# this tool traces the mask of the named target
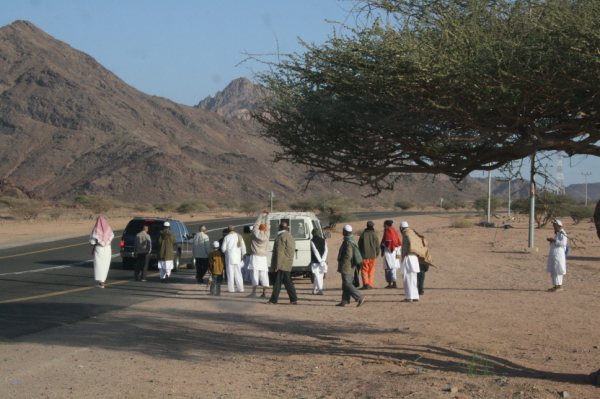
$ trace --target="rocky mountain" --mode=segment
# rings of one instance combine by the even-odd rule
[[[256,134],[258,128],[247,118],[255,103],[264,95],[264,90],[245,79],[234,80],[222,91],[201,101],[195,108],[143,93],[128,85],[89,56],[50,36],[27,21],[17,21],[0,29],[0,195],[19,195],[45,199],[71,198],[77,195],[103,195],[129,202],[152,203],[199,198],[214,201],[264,201],[272,190],[278,199],[291,201],[301,197],[327,193],[343,195],[354,199],[358,205],[389,206],[401,198],[417,204],[435,204],[442,198],[467,201],[487,194],[487,182],[469,178],[458,187],[444,177],[407,176],[395,191],[372,198],[364,198],[367,191],[354,186],[337,184],[316,180],[305,193],[305,168],[287,163],[272,164],[275,147]]]
[[[50,36],[27,21],[17,21],[0,29],[0,191],[3,187],[12,192],[19,190],[32,197],[47,198],[62,198],[82,194],[103,194],[130,201],[153,202],[196,196],[220,200],[231,198],[242,200],[264,196],[265,187],[295,192],[301,184],[302,174],[288,164],[273,168],[270,161],[274,147],[255,136],[252,124],[236,118],[224,118],[217,113],[177,104],[166,99],[147,95],[128,85],[89,56]]]
[[[199,102],[195,107],[211,111],[223,116],[237,118],[246,120],[250,119],[250,113],[254,110],[257,103],[265,94],[265,90],[261,87],[252,83],[251,81],[245,78],[239,78],[232,81],[224,90],[220,91],[213,96],[207,97]]]

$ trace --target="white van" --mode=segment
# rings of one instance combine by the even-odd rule
[[[275,240],[280,222],[285,220],[288,224],[289,230],[295,240],[296,251],[292,268],[292,275],[302,275],[309,278],[312,275],[310,267],[311,257],[311,250],[310,241],[312,237],[311,233],[314,228],[318,229],[322,237],[324,237],[321,224],[319,220],[313,212],[296,212],[290,211],[288,212],[278,212],[270,213],[268,217],[270,225],[270,237],[268,261],[270,266],[271,257]]]

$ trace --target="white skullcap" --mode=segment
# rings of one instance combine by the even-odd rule
[[[400,228],[408,228],[409,226],[408,222],[406,221],[401,221],[400,226]]]
[[[165,227],[169,227],[170,226],[170,222],[166,221],[165,221],[163,225]]]
[[[562,222],[558,219],[555,219],[553,222],[553,224],[555,224],[561,227],[563,227],[563,226]]]
[[[344,231],[348,232],[352,232],[353,228],[352,230],[352,226],[347,224],[347,226],[346,224],[343,228]]]
[[[214,248],[218,248],[219,247],[219,243],[218,241],[214,241],[212,245],[213,245]]]

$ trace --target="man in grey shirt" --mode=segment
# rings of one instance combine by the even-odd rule
[[[146,282],[146,277],[150,255],[152,248],[152,244],[150,235],[148,233],[149,227],[146,225],[144,225],[141,231],[136,235],[135,248],[136,258],[136,262],[134,272],[134,280]]]

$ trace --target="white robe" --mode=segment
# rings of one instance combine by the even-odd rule
[[[114,234],[111,234],[110,238],[106,244],[106,246],[102,246],[98,241],[96,235],[92,232],[90,239],[90,243],[94,245],[94,249],[93,253],[94,257],[94,280],[104,283],[107,278],[112,258],[111,242],[114,237]]]
[[[417,273],[420,272],[420,268],[418,258],[416,255],[410,254],[405,256],[401,263],[401,270],[403,273],[403,282],[405,294],[406,299],[413,300],[419,299],[419,296],[417,282]]]
[[[162,260],[158,261],[158,267],[160,275],[160,279],[163,279],[167,277],[170,277],[172,269],[173,269],[174,265],[173,260]]]
[[[112,257],[111,247],[110,244],[106,246],[101,246],[100,244],[96,244],[94,248],[94,280],[104,283],[106,281],[110,266]]]
[[[230,292],[244,292],[244,286],[242,273],[241,269],[243,264],[242,259],[243,255],[246,254],[246,248],[245,243],[241,236],[235,232],[231,232],[225,236],[220,250],[225,254],[228,290]]]
[[[386,246],[384,249],[384,268],[394,270],[400,268],[400,262],[398,258],[397,259],[397,255],[400,255],[401,249],[401,247],[398,247],[392,251],[390,251]]]
[[[566,258],[567,236],[564,230],[561,229],[560,231],[556,233],[554,237],[555,241],[550,243],[549,255],[547,265],[547,271],[554,275],[566,275]]]
[[[328,265],[326,261],[328,254],[328,247],[326,241],[323,256],[319,252],[313,242],[311,242],[311,250],[313,254],[318,261],[310,264],[311,270],[314,275],[313,282],[313,291],[322,291],[324,288],[324,276],[328,270]]]

